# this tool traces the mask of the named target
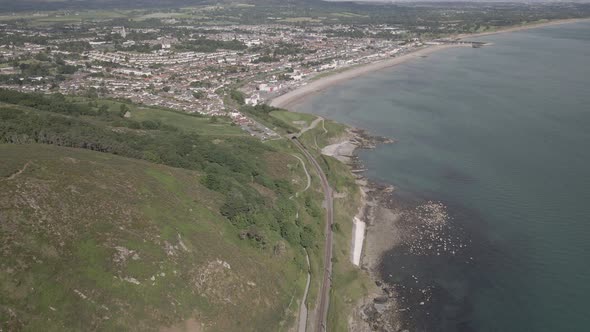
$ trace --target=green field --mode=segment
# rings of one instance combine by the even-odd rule
[[[97,21],[128,17],[126,13],[118,10],[95,10],[91,11],[82,11],[70,12],[66,14],[63,12],[44,12],[41,16],[36,13],[22,13],[10,15],[0,15],[0,21],[9,21],[23,19],[28,20],[34,26],[50,25],[58,23],[70,23],[84,21]]]
[[[179,112],[138,107],[131,111],[131,119],[138,121],[153,120],[159,120],[165,123],[179,128],[183,130],[190,131],[203,135],[221,135],[242,136],[246,136],[246,133],[236,126],[231,126],[228,120],[218,119],[216,123],[213,123],[209,117],[204,117],[190,116]]]
[[[295,127],[301,129],[310,125],[312,121],[316,119],[317,117],[311,114],[299,113],[288,111],[272,111],[270,115]]]

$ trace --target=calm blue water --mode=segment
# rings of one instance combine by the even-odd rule
[[[458,310],[442,311],[437,329],[447,331],[590,331],[590,23],[584,22],[485,37],[478,40],[494,42],[493,46],[480,49],[462,48],[450,49],[377,73],[373,73],[338,85],[311,99],[297,110],[318,114],[368,130],[372,133],[396,138],[400,142],[361,152],[371,178],[394,184],[402,192],[412,192],[445,202],[452,216],[473,238],[471,253],[477,255],[471,268],[452,263],[438,266],[433,280],[461,304]],[[430,269],[423,261],[415,273]]]

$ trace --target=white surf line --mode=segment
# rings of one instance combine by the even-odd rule
[[[307,170],[305,163],[300,157],[294,154],[292,154],[292,156],[298,159],[301,163],[302,164],[307,177],[307,183],[306,187],[300,192],[304,192],[309,189],[309,188],[311,184],[311,177],[308,171]]]
[[[307,322],[308,311],[306,303],[307,298],[311,280],[311,275],[309,270],[310,268],[310,264],[309,257],[306,249],[306,257],[308,269],[306,286],[300,307],[299,315],[298,328],[297,332],[306,332]]]

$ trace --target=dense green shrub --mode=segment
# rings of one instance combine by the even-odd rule
[[[74,102],[60,94],[51,95],[29,94],[0,89],[0,101],[9,104],[30,107],[30,111],[8,106],[0,107],[0,143],[22,144],[27,143],[38,143],[86,149],[119,155],[201,172],[203,176],[201,181],[204,186],[225,196],[225,201],[218,210],[243,234],[257,246],[265,247],[270,238],[281,236],[292,245],[313,246],[315,242],[315,234],[312,228],[300,224],[297,218],[298,210],[296,203],[291,198],[295,191],[287,179],[274,179],[267,175],[264,158],[258,158],[272,149],[257,140],[226,137],[223,144],[215,143],[213,138],[185,132],[158,120],[135,121],[120,116],[128,111],[129,107],[123,103],[118,112],[111,112],[94,101]],[[276,197],[272,200],[265,198],[254,188],[253,183],[264,186],[272,191]],[[309,215],[319,216],[318,208],[311,199],[305,200],[305,208]],[[253,108],[262,114],[268,114],[273,108],[266,106]],[[149,130],[149,133],[140,133],[134,129]],[[130,128],[125,130],[113,130],[118,127]]]

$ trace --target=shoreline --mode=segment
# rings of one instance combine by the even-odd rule
[[[379,274],[379,262],[383,254],[402,242],[400,233],[402,225],[398,225],[402,217],[407,219],[408,213],[398,206],[392,197],[393,187],[372,181],[360,173],[365,169],[356,156],[356,152],[361,149],[373,149],[376,144],[389,143],[378,137],[372,137],[361,129],[349,127],[345,136],[322,148],[321,153],[335,158],[348,166],[361,192],[361,201],[357,215],[351,217],[353,225],[350,260],[353,264],[366,272],[378,287],[377,291],[359,300],[352,314],[351,331],[364,331],[366,327],[395,331],[401,328],[401,316],[408,308],[404,307],[405,303],[398,303],[396,296],[399,290],[385,285],[384,280]],[[422,57],[443,49],[466,46],[454,44],[445,44],[441,45],[424,46],[392,58],[343,69],[344,70],[308,83],[273,99],[269,105],[294,111],[296,106],[312,96],[345,81],[376,71],[398,65],[415,58]],[[550,21],[473,34],[456,35],[451,39],[460,40],[470,39],[503,33],[514,32],[550,26],[589,21],[589,18]],[[444,207],[432,204],[427,207],[438,209],[436,217],[440,218],[445,216]],[[394,238],[384,239],[380,234],[395,234]]]
[[[590,21],[590,18],[573,18],[569,19],[565,19],[551,20],[544,22],[539,22],[527,24],[523,25],[504,28],[495,31],[491,31],[469,34],[459,34],[454,38],[462,39],[474,37],[481,37],[498,34],[522,31],[532,29],[558,25],[575,23],[579,22]]]
[[[395,66],[416,58],[426,56],[440,50],[457,47],[466,47],[465,45],[449,44],[440,45],[425,46],[402,55],[357,66],[352,66],[349,68],[342,68],[342,72],[335,73],[311,82],[279,96],[271,100],[270,105],[271,106],[289,109],[304,101],[307,98],[335,85],[360,76],[383,69]]]
[[[310,97],[319,93],[333,86],[351,79],[367,74],[387,68],[393,67],[419,57],[423,57],[438,51],[451,48],[462,47],[472,47],[459,44],[442,44],[440,45],[427,45],[410,51],[404,54],[387,59],[382,59],[377,61],[346,68],[341,68],[342,72],[336,72],[327,76],[310,82],[293,90],[287,92],[274,98],[270,101],[269,105],[290,110]],[[550,26],[588,21],[590,21],[590,18],[576,18],[572,19],[553,20],[545,22],[533,23],[525,25],[502,28],[498,30],[478,33],[466,34],[461,34],[449,37],[449,39],[462,40],[469,38],[475,38],[504,33],[509,33]]]

